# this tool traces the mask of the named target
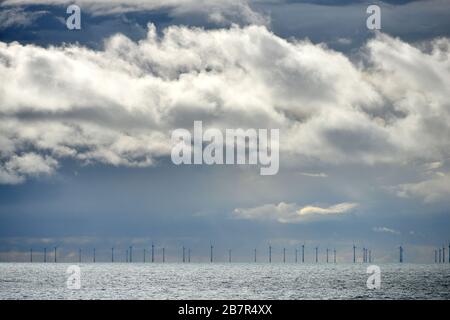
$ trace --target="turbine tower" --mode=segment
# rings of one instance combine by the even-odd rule
[[[271,263],[272,259],[272,253],[271,252],[272,248],[269,244],[269,263]]]
[[[163,246],[162,251],[162,262],[165,263],[165,249]]]
[[[185,248],[183,245],[182,250],[182,262],[185,263]]]
[[[213,245],[211,245],[210,248],[210,261],[212,264],[213,260]]]
[[[315,250],[315,260],[317,264],[318,262],[318,248],[316,245]]]
[[[55,245],[54,250],[54,261],[56,264],[57,260],[57,248]]]
[[[152,246],[151,259],[152,264],[154,261],[154,245],[152,242]]]
[[[305,244],[303,244],[302,247],[302,263],[304,263],[304,254]]]
[[[336,263],[336,249],[334,249],[334,263]]]
[[[254,261],[256,264],[257,260],[257,250],[255,247],[254,252]]]
[[[399,252],[400,256],[399,259],[400,263],[403,263],[403,248],[401,245],[399,248]]]
[[[445,263],[445,246],[443,246],[442,251],[442,262]]]
[[[230,248],[229,250],[229,262],[230,264],[232,260],[231,256],[231,252],[232,252]]]
[[[435,263],[437,263],[437,250],[434,251],[435,255]]]
[[[33,250],[31,247],[30,252],[30,261],[32,264],[33,260]]]
[[[357,246],[353,245],[353,263],[356,263],[356,247]]]
[[[299,262],[298,261],[298,250],[296,247],[295,252],[295,263]]]
[[[287,249],[283,248],[283,263],[287,262],[286,261],[286,250]]]
[[[93,252],[93,261],[95,264],[96,260],[96,250],[94,247]]]
[[[46,263],[47,259],[46,252],[46,248],[44,248],[44,263]]]
[[[132,263],[132,246],[130,246],[129,249],[130,259],[129,257],[129,262]]]
[[[111,250],[111,261],[113,264],[114,260],[114,247],[112,247]]]
[[[330,262],[329,261],[329,250],[327,247],[326,252],[326,263]]]
[[[81,247],[79,250],[79,263],[81,263]]]

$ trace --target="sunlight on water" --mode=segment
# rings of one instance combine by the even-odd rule
[[[377,290],[368,290],[365,283],[369,275],[365,273],[368,265],[355,264],[330,265],[320,264],[252,264],[248,263],[218,264],[172,264],[112,263],[81,264],[81,289],[75,290],[67,289],[66,283],[68,275],[65,271],[70,264],[60,263],[56,264],[48,263],[0,263],[0,299],[409,299],[413,298],[428,299],[450,299],[450,265],[380,264],[381,272],[381,288]]]

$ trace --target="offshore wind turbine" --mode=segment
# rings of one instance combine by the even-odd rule
[[[57,248],[55,245],[54,250],[54,261],[56,264],[57,260]]]
[[[329,250],[330,249],[326,248],[326,263],[330,262],[329,261]]]
[[[112,247],[111,250],[111,261],[113,264],[114,260],[114,247]]]
[[[334,263],[336,263],[336,249],[334,249]]]
[[[353,263],[356,263],[356,247],[353,243]]]
[[[152,242],[151,260],[152,264],[154,261],[154,245]]]
[[[211,243],[210,248],[210,261],[212,264],[213,260],[213,246]]]
[[[162,251],[162,262],[165,263],[165,249],[163,246]]]
[[[287,262],[286,261],[286,250],[287,249],[283,248],[283,263]]]
[[[94,247],[93,252],[93,261],[95,264],[96,260],[96,250]]]
[[[257,250],[255,247],[254,252],[254,261],[256,264],[257,260]]]
[[[272,259],[272,248],[269,244],[269,263],[271,263]]]
[[[229,249],[229,262],[230,264],[232,260],[231,255],[231,249]]]
[[[80,247],[78,254],[79,252],[79,263],[81,263],[81,249]]]
[[[188,251],[188,263],[192,262],[191,261],[191,248],[189,248]]]
[[[48,262],[47,261],[47,257],[46,248],[44,248],[44,263]]]
[[[445,246],[443,246],[442,251],[442,262],[445,263]]]
[[[30,252],[30,261],[32,264],[33,260],[33,250],[31,247]]]
[[[315,262],[318,263],[318,246],[316,246],[315,249]]]
[[[299,249],[295,248],[295,263],[299,262],[298,261],[298,250]]]
[[[304,256],[305,244],[303,244],[302,247],[302,263],[304,263]]]

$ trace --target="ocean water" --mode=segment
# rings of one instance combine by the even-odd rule
[[[164,264],[138,263],[100,263],[78,264],[81,270],[80,279],[81,289],[68,289],[66,281],[69,276],[66,271],[71,264],[61,263],[0,263],[0,299],[450,299],[450,265],[390,264],[380,264],[381,274],[381,288],[369,290],[365,284],[369,275],[366,271],[368,264],[280,264],[236,263],[226,264],[168,263]]]

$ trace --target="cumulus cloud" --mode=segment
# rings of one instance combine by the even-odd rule
[[[381,233],[388,233],[397,235],[401,233],[400,232],[396,230],[390,228],[384,227],[375,227],[372,229],[374,232]]]
[[[73,158],[85,162],[99,162],[112,165],[139,166],[153,165],[159,158],[170,154],[170,132],[176,128],[191,128],[194,120],[203,120],[204,125],[219,128],[280,128],[280,151],[285,160],[300,165],[306,161],[338,164],[343,163],[403,163],[420,159],[434,163],[448,156],[450,148],[450,111],[448,97],[448,84],[450,80],[450,39],[434,40],[423,50],[380,33],[363,48],[364,60],[357,64],[342,54],[308,41],[289,41],[275,35],[262,26],[235,27],[213,30],[171,26],[158,35],[154,25],[150,25],[147,37],[137,43],[119,33],[107,40],[103,50],[92,50],[76,45],[46,48],[16,43],[0,43],[0,165],[3,173],[14,174],[14,169],[6,166],[14,157],[32,151],[44,158],[48,156],[55,160]]]
[[[268,204],[251,208],[236,208],[233,212],[233,214],[236,218],[252,220],[268,220],[277,221],[281,223],[296,223],[310,221],[321,216],[328,216],[337,215],[349,212],[359,205],[356,203],[341,203],[327,207],[310,206],[300,207],[294,203],[289,203],[281,202],[278,204]]]
[[[48,175],[52,174],[57,166],[57,161],[51,157],[47,156],[44,157],[40,155],[30,152],[19,156],[17,155],[13,156],[0,167],[0,183],[11,184],[22,183],[27,176],[33,176]]]

